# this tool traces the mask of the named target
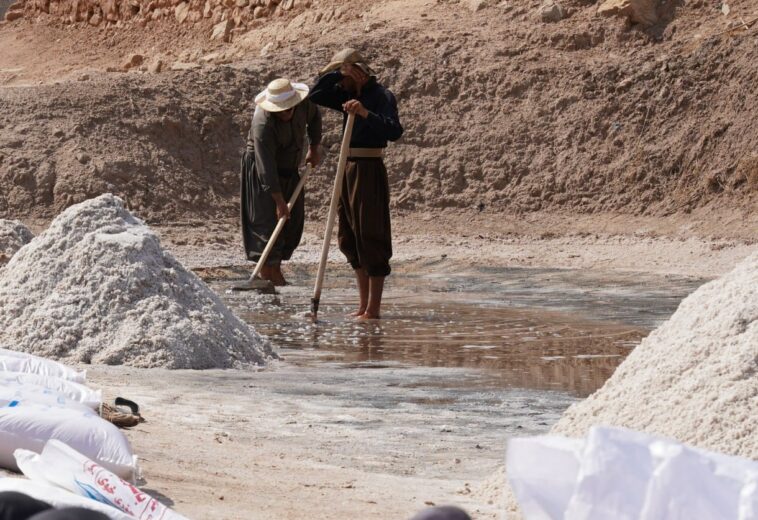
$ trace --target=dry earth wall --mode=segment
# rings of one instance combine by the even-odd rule
[[[105,23],[115,24],[119,22],[132,21],[144,26],[155,20],[171,17],[180,23],[192,24],[208,19],[215,25],[225,24],[213,33],[219,39],[228,37],[228,30],[252,26],[257,20],[280,15],[289,11],[298,11],[310,7],[312,0],[21,0],[24,12],[29,18],[39,14],[48,14],[66,23],[86,22],[95,27]]]
[[[473,13],[452,4],[425,4],[421,24],[409,27],[408,14],[380,1],[370,18],[364,18],[366,4],[347,2],[336,23],[325,15],[338,4],[315,2],[300,16],[283,16],[226,44],[207,42],[207,31],[200,36],[204,50],[235,50],[250,37],[254,44],[241,63],[215,66],[198,57],[188,70],[171,70],[158,74],[127,73],[81,74],[60,83],[0,90],[0,217],[52,216],[67,206],[106,191],[117,193],[147,218],[230,217],[237,213],[239,159],[249,124],[253,97],[273,78],[283,76],[310,82],[337,46],[351,45],[363,50],[385,84],[397,95],[405,135],[387,152],[393,208],[409,211],[458,208],[514,213],[548,211],[640,214],[662,216],[712,209],[752,219],[758,212],[758,40],[753,27],[724,30],[732,20],[702,1],[678,8],[675,19],[646,31],[620,18],[599,16],[597,6],[578,1],[568,2],[558,21],[542,21],[539,1],[524,0],[524,6],[486,7]],[[317,212],[328,203],[333,169],[339,147],[339,122],[331,112],[326,119],[327,163],[308,185],[309,208]],[[144,38],[145,32],[134,24],[103,31],[81,24],[64,28],[70,33]],[[736,0],[729,5],[748,23],[758,14],[754,2]],[[276,43],[275,59],[259,50]],[[157,25],[168,31],[175,21]]]

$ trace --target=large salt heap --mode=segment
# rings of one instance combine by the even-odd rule
[[[158,237],[141,221],[128,213],[120,199],[112,195],[103,195],[69,208],[55,219],[47,230],[17,252],[0,275],[0,345],[45,357],[89,363],[124,364],[141,367],[194,368],[226,368],[250,363],[261,364],[272,354],[270,344],[237,318],[203,282],[162,249]]]
[[[33,236],[31,232],[24,224],[19,221],[13,220],[0,219],[0,265],[8,261],[19,249],[32,240]]]
[[[667,436],[699,447],[758,460],[758,252],[744,261],[730,273],[701,287],[683,301],[669,320],[643,340],[621,365],[603,387],[585,400],[572,406],[555,426],[552,432],[572,436],[583,436],[590,426],[597,424],[621,426]]]

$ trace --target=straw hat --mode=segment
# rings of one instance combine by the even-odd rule
[[[288,79],[280,78],[271,82],[266,89],[256,96],[255,101],[256,105],[269,112],[279,112],[287,110],[296,106],[306,98],[309,92],[309,86],[299,83],[291,83]]]
[[[350,48],[346,48],[335,54],[328,65],[319,72],[323,74],[339,69],[344,64],[352,64],[357,66],[368,75],[375,75],[375,73],[365,61],[362,55],[357,50]]]

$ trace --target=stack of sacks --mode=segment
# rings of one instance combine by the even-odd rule
[[[0,349],[0,467],[18,471],[14,453],[17,448],[40,452],[49,440],[56,439],[65,443],[122,478],[132,480],[136,479],[137,469],[136,458],[127,439],[117,427],[100,417],[97,412],[101,405],[101,395],[83,384],[86,380],[86,373],[77,371],[57,362],[22,353]]]
[[[40,454],[21,449],[15,451],[16,462],[23,472],[30,480],[12,479],[0,479],[0,491],[18,491],[47,502],[56,508],[78,506],[99,511],[112,520],[125,520],[130,518],[172,520],[187,520],[182,516],[168,508],[133,485],[127,482],[60,441],[50,440]]]

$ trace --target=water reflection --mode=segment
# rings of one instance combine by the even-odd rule
[[[384,319],[377,322],[357,322],[345,316],[354,308],[353,279],[346,270],[328,274],[317,325],[310,322],[305,311],[309,308],[311,282],[314,274],[310,266],[294,266],[293,285],[280,290],[278,295],[227,292],[230,280],[243,278],[247,271],[239,268],[219,268],[202,272],[236,313],[277,344],[286,360],[299,365],[315,367],[325,363],[344,369],[409,366],[466,368],[485,375],[470,384],[496,387],[564,391],[583,397],[602,385],[642,337],[674,311],[679,301],[703,281],[692,279],[623,273],[534,269],[481,269],[475,272],[432,272],[416,275],[402,272],[388,279],[383,310]]]
[[[433,295],[420,279],[411,287],[397,286],[389,290],[383,320],[374,322],[357,322],[345,316],[351,309],[350,278],[331,280],[328,304],[322,304],[319,323],[314,324],[302,313],[309,296],[304,288],[288,287],[277,295],[225,294],[225,298],[240,316],[281,347],[282,356],[298,365],[313,366],[326,362],[335,363],[341,368],[379,368],[403,365],[462,368],[484,370],[490,376],[479,381],[501,388],[516,388],[566,391],[579,396],[587,395],[603,384],[633,347],[647,332],[642,328],[586,319],[572,314],[541,309],[502,306],[496,293]]]

